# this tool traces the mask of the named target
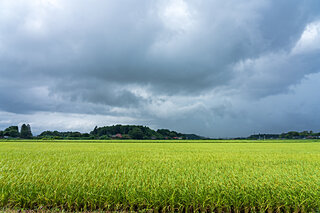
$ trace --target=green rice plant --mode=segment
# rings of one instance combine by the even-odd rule
[[[309,143],[270,143],[178,143],[137,143],[127,143],[123,142],[117,143],[103,143],[7,142],[0,142],[0,209],[16,209],[80,211],[139,211],[143,210],[162,211],[236,211],[246,212],[251,211],[320,211],[320,143],[313,142]]]

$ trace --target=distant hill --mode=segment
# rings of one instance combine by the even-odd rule
[[[112,125],[114,126],[95,127],[93,131],[90,132],[91,136],[92,135],[96,138],[111,138],[134,139],[161,139],[159,140],[166,139],[203,139],[205,138],[194,134],[187,134],[179,133],[175,131],[172,131],[168,129],[160,129],[156,130],[156,131],[146,126],[136,125]]]
[[[189,140],[198,140],[209,139],[211,138],[202,137],[204,136],[199,136],[195,134],[184,134],[185,138]]]
[[[138,125],[122,125],[118,124],[118,125],[99,127],[96,126],[90,133],[70,132],[46,131],[42,132],[37,138],[58,139],[84,139],[88,140],[93,139],[138,139],[142,140],[146,139],[153,140],[186,140],[184,139],[192,140],[196,140],[207,139],[207,138],[199,136],[195,134],[189,134],[179,133],[175,131],[172,131],[168,129],[162,129],[154,130],[146,126]]]

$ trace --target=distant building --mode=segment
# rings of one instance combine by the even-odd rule
[[[122,134],[119,133],[115,135],[112,135],[112,138],[123,138]]]

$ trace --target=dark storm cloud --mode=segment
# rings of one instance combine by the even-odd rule
[[[55,93],[55,92],[60,93],[60,91],[64,91],[63,96],[71,101],[89,102],[93,103],[106,105],[113,106],[122,106],[127,107],[136,106],[143,103],[145,100],[141,97],[140,97],[125,89],[125,84],[123,87],[113,83],[112,82],[102,81],[98,79],[90,80],[90,78],[86,80],[84,79],[79,79],[76,81],[71,80],[67,83],[64,81],[59,82],[55,88],[52,88],[52,92]]]
[[[261,19],[258,23],[259,31],[263,38],[266,43],[266,47],[271,51],[287,49],[288,51],[291,47],[299,38],[301,33],[304,29],[307,23],[311,22],[318,18],[319,18],[320,3],[316,1],[298,1],[300,0],[286,1],[283,0],[279,1],[270,1],[269,6],[265,8],[263,12],[264,14]]]
[[[316,60],[320,57],[320,52],[314,52],[306,55],[296,54],[289,54],[281,52],[279,53],[274,53],[262,56],[256,59],[240,62],[235,68],[235,78],[231,81],[229,86],[233,88],[237,88],[238,92],[247,97],[256,98],[262,98],[266,96],[287,92],[289,90],[289,86],[297,84],[303,79],[305,75],[318,72],[320,71],[320,61]]]
[[[307,75],[319,72],[318,51],[299,50],[297,46],[306,27],[319,20],[320,2],[316,0],[304,1],[295,0],[291,1],[240,1],[236,0],[220,1],[185,1],[181,0],[159,1],[97,1],[64,1],[60,0],[28,1],[22,0],[13,2],[8,0],[0,2],[0,110],[15,113],[36,113],[42,111],[68,113],[99,114],[120,116],[125,115],[137,120],[142,119],[148,124],[162,127],[178,125],[182,121],[181,130],[206,130],[202,134],[214,135],[209,129],[217,125],[215,120],[224,125],[231,121],[236,124],[245,119],[249,127],[240,129],[237,134],[247,133],[254,124],[250,123],[253,115],[249,113],[246,118],[238,115],[246,112],[240,100],[245,99],[251,104],[259,102],[270,96],[275,96],[289,92],[291,87],[300,83]],[[261,111],[268,111],[261,105],[257,104]],[[306,46],[307,41],[302,41],[302,47]],[[289,119],[283,117],[284,123]],[[267,127],[271,122],[265,121]],[[220,128],[220,132],[228,133]]]

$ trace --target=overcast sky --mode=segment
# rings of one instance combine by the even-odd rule
[[[309,130],[320,132],[320,0],[314,0],[111,0],[14,0],[0,0],[0,130],[12,125],[30,124],[35,135],[45,130],[75,131],[88,132],[96,126],[119,124],[137,124],[146,125],[154,129],[167,128],[185,133],[193,133],[210,137],[223,137],[246,136],[255,133],[278,133],[294,130],[298,131]]]

